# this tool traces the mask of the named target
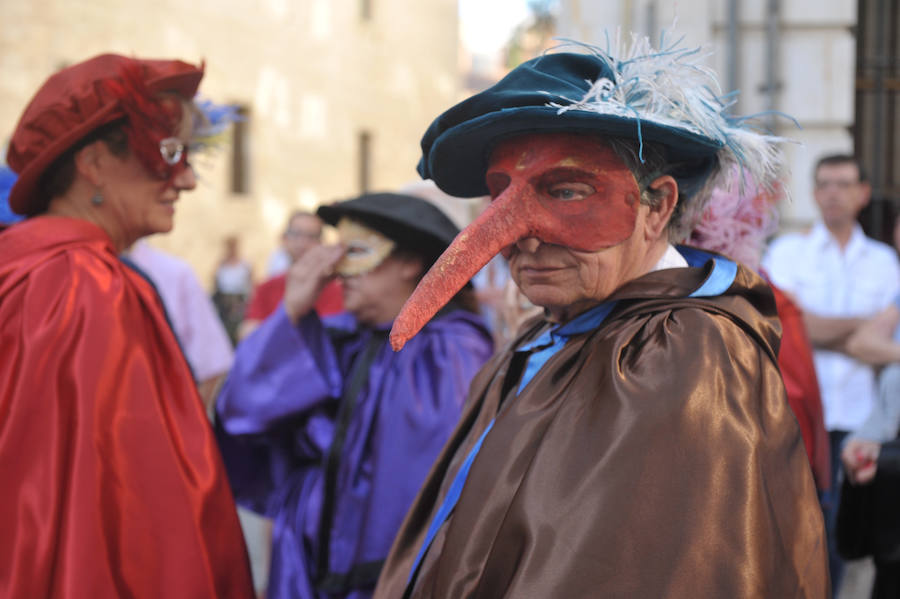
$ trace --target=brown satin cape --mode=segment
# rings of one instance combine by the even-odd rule
[[[457,506],[425,556],[412,596],[438,598],[697,598],[826,598],[829,588],[822,518],[797,423],[788,405],[775,359],[780,331],[770,290],[757,275],[741,267],[732,286],[721,297],[687,298],[707,278],[712,264],[703,267],[662,270],[632,281],[611,297],[620,303],[597,329],[573,338],[548,361],[518,397],[514,396],[520,374],[511,349],[496,355],[474,379],[464,415],[409,511],[382,573],[375,598],[401,598],[413,563],[432,517],[469,450],[497,412],[506,383],[506,402],[472,467]],[[549,326],[537,319],[511,347],[535,338]]]
[[[0,496],[0,598],[248,598],[253,596],[245,547],[219,453],[191,374],[150,285],[118,259],[104,231],[83,220],[38,216],[0,232]]]

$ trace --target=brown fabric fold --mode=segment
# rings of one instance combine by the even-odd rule
[[[713,298],[686,298],[710,274],[709,267],[662,270],[628,283],[614,295],[618,306],[597,329],[573,338],[549,360],[517,397],[520,365],[510,348],[494,357],[473,381],[466,412],[431,472],[396,539],[376,590],[376,598],[402,597],[412,565],[433,516],[470,448],[495,416],[496,421],[473,464],[457,507],[439,531],[422,564],[410,597],[548,598],[553,597],[693,598],[828,597],[829,589],[822,518],[797,423],[788,405],[775,357],[780,333],[772,294],[763,280],[742,267],[727,293]],[[535,338],[551,325],[532,320],[514,347]]]

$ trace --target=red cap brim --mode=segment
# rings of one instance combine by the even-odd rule
[[[116,76],[122,65],[132,61],[139,61],[145,74],[147,87],[152,92],[173,91],[187,98],[193,98],[204,74],[203,65],[199,67],[178,60],[144,60],[109,54],[105,54],[67,68],[50,77],[38,91],[24,112],[11,139],[7,162],[19,175],[9,195],[10,208],[17,214],[32,214],[38,207],[39,201],[47,198],[36,198],[37,186],[41,176],[56,159],[96,129],[123,116],[117,101],[111,96],[101,97],[100,81]]]

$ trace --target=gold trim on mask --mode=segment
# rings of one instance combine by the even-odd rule
[[[342,276],[350,276],[364,274],[371,271],[381,264],[393,250],[397,244],[380,233],[344,216],[337,224],[337,230],[340,241],[347,249],[344,256],[335,267],[335,272]]]

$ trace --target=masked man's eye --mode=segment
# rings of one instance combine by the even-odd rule
[[[562,201],[576,201],[583,200],[595,193],[595,189],[588,184],[575,182],[566,182],[549,185],[547,189],[547,194],[554,199]]]

